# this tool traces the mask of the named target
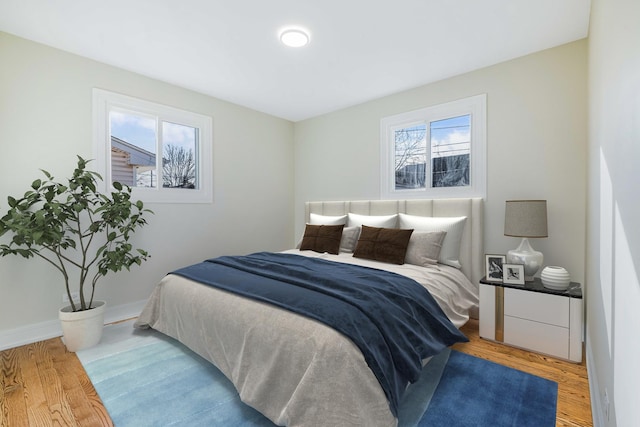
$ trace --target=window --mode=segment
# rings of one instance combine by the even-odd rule
[[[381,119],[381,198],[409,198],[486,197],[486,94],[447,103]]]
[[[109,190],[113,182],[117,181],[132,187],[135,197],[146,202],[211,203],[212,199],[212,118],[206,116],[94,88],[93,94],[96,167],[104,179],[105,191]]]

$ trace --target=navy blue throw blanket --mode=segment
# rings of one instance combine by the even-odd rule
[[[253,299],[263,301],[322,322],[348,337],[357,345],[388,398],[392,412],[396,417],[399,401],[408,383],[417,381],[422,368],[422,359],[439,353],[453,343],[469,341],[450,321],[427,290],[412,279],[392,272],[291,254],[261,252],[245,256],[220,257],[177,270],[172,273]]]

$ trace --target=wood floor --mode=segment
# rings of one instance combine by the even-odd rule
[[[44,341],[0,352],[0,427],[38,426],[113,426],[112,422],[75,354],[67,352],[59,337]],[[471,342],[454,346],[457,350],[556,381],[559,386],[556,426],[592,426],[592,420],[586,368],[584,364],[575,364],[489,342],[478,338],[478,323],[472,321],[461,329],[469,338]]]
[[[67,351],[60,337],[0,352],[0,427],[10,427],[35,426],[39,427],[54,426],[113,426],[111,421],[102,403],[76,355]]]

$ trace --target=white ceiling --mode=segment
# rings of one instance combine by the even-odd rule
[[[0,30],[51,46],[293,121],[301,120],[583,38],[588,35],[590,0],[107,0],[0,0]],[[311,43],[305,48],[287,48],[278,41],[278,32],[287,25],[303,26],[311,32]]]

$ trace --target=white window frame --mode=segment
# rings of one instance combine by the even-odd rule
[[[475,96],[383,118],[380,123],[381,148],[380,152],[381,160],[381,199],[416,198],[451,198],[486,197],[486,93]],[[430,157],[430,122],[456,117],[470,114],[471,121],[470,185],[461,187],[431,187],[431,158],[427,159],[427,169],[426,185],[425,189],[406,189],[396,190],[395,185],[395,147],[394,130],[401,127],[407,127],[419,124],[427,124],[427,151]]]
[[[132,187],[132,196],[145,202],[158,203],[213,203],[213,172],[212,143],[213,122],[211,117],[100,89],[94,88],[93,93],[94,152],[96,161],[96,170],[103,178],[101,191],[107,192],[112,189],[111,158],[111,138],[109,114],[112,110],[118,111],[127,110],[139,115],[154,117],[161,128],[160,122],[169,122],[192,127],[198,129],[197,158],[196,168],[198,188],[190,189],[164,188],[160,182],[155,188]],[[156,170],[162,171],[162,155],[156,155]],[[161,130],[158,130],[159,140],[157,153],[162,153]]]

